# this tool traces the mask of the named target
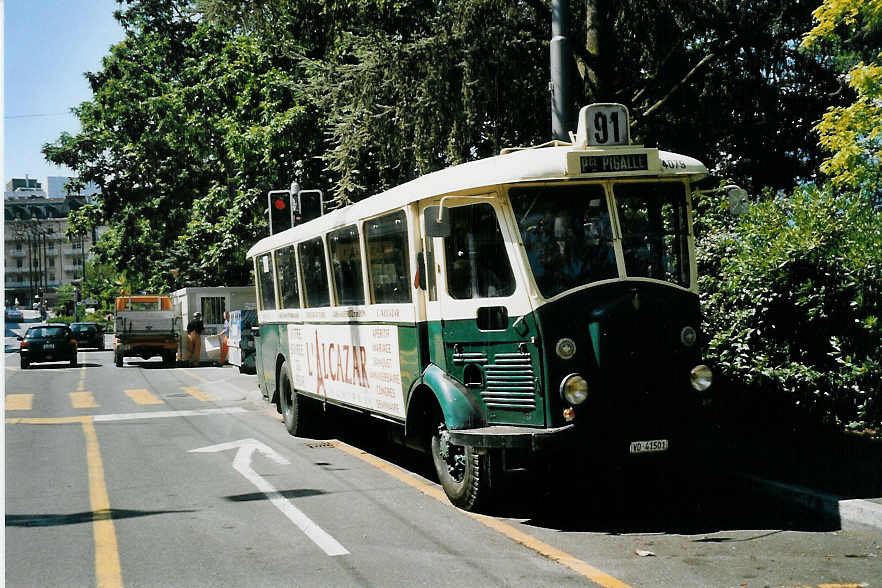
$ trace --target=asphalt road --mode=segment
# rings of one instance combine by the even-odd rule
[[[723,473],[694,470],[687,473],[596,471],[563,464],[550,479],[514,478],[489,516],[472,516],[448,505],[421,455],[387,443],[382,422],[332,411],[321,440],[289,437],[273,407],[263,404],[252,376],[239,374],[235,368],[161,368],[158,360],[127,359],[123,369],[113,366],[111,352],[80,351],[81,368],[45,364],[22,372],[16,353],[6,354],[6,586],[583,586],[877,586],[882,584],[882,536],[870,532],[840,530],[755,494]]]

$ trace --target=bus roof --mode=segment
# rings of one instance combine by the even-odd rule
[[[556,180],[572,180],[681,177],[695,181],[708,175],[706,167],[697,159],[674,153],[636,146],[609,147],[603,148],[565,145],[559,146],[527,148],[492,157],[461,164],[430,173],[340,209],[328,213],[316,219],[263,239],[250,248],[247,254],[249,258],[311,236],[425,199],[450,194],[479,194],[481,189],[511,183]]]

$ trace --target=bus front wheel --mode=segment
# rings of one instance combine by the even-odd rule
[[[288,375],[287,363],[283,363],[280,370],[279,391],[279,399],[281,406],[281,410],[286,428],[290,435],[295,436],[303,436],[305,428],[303,416],[303,397],[296,392],[291,385]]]
[[[431,442],[431,453],[435,469],[440,483],[451,503],[465,511],[474,511],[480,508],[488,499],[491,489],[490,463],[491,455],[478,453],[474,447],[451,445],[449,441],[446,425],[442,421],[433,427]]]

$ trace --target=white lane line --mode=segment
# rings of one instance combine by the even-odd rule
[[[236,441],[190,450],[191,453],[213,453],[235,448],[238,450],[233,462],[233,468],[241,474],[263,493],[267,496],[270,502],[297,526],[303,533],[329,556],[345,555],[350,553],[337,540],[320,527],[275,489],[271,483],[267,481],[251,468],[251,458],[255,450],[260,452],[266,457],[279,464],[286,465],[290,462],[271,448],[261,442],[254,439],[244,439]]]
[[[180,417],[195,416],[202,416],[216,414],[225,414],[244,413],[248,411],[241,407],[231,407],[227,408],[218,408],[172,411],[162,411],[112,414],[94,415],[93,418],[95,422],[119,421],[128,420]]]

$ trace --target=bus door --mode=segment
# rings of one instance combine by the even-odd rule
[[[500,212],[496,198],[486,196],[477,198],[449,197],[442,202],[441,223],[437,223],[438,206],[427,206],[422,215],[427,234],[444,234],[433,239],[431,251],[435,266],[436,300],[432,300],[431,290],[427,290],[429,324],[437,323],[437,334],[430,327],[430,347],[434,362],[472,391],[484,403],[489,423],[544,426],[544,401],[538,384],[541,367],[536,342],[538,338],[521,272],[516,272],[511,261],[515,250],[507,245],[516,243],[507,226],[500,222]]]

